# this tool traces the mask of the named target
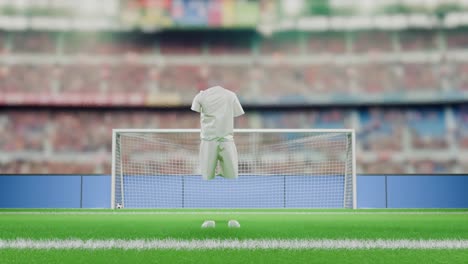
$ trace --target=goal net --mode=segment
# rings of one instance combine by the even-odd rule
[[[354,131],[346,129],[317,130],[311,129],[288,130],[284,129],[236,129],[234,137],[239,156],[239,178],[234,180],[217,177],[213,180],[207,181],[203,180],[200,174],[199,150],[200,142],[200,129],[113,129],[112,188],[111,207],[140,208],[356,208],[356,192]]]

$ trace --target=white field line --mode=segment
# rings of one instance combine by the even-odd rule
[[[90,240],[70,239],[62,240],[58,239],[48,240],[13,239],[14,240],[0,240],[0,249],[38,249],[49,250],[53,249],[60,250],[72,249],[91,250],[107,250],[111,249],[134,250],[156,250],[161,249],[184,250],[230,249],[245,249],[249,250],[262,249],[284,249],[289,250],[312,249],[344,249],[348,250],[363,249],[468,249],[468,240],[366,240],[356,239],[334,240],[323,239],[315,240],[290,240],[286,239],[282,240],[275,239],[223,240],[216,239],[196,240],[180,240],[174,239],[152,240]]]
[[[385,212],[312,212],[290,211],[263,212],[261,211],[188,211],[184,212],[180,211],[135,211],[111,210],[107,212],[91,211],[79,211],[57,212],[50,211],[48,212],[27,211],[13,212],[0,212],[0,215],[234,215],[232,214],[239,215],[468,215],[468,211],[450,212],[436,212],[438,211],[430,212],[391,212],[393,211]]]

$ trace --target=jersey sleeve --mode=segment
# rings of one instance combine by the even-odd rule
[[[197,112],[201,112],[200,96],[200,92],[199,94],[197,94],[193,100],[191,108],[191,110]]]
[[[237,117],[243,115],[245,113],[237,97],[238,96],[234,96],[234,100],[233,109],[234,117]]]

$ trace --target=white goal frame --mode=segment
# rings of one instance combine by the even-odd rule
[[[296,132],[303,133],[349,133],[351,136],[351,149],[352,181],[352,208],[357,210],[357,190],[356,167],[356,138],[354,129],[234,129],[234,133],[256,133],[262,132],[269,133],[292,133]],[[116,141],[118,133],[200,133],[200,129],[119,129],[112,129],[112,154],[111,187],[111,210],[116,208],[115,200],[116,160]]]

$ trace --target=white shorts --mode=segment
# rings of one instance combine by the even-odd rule
[[[200,144],[200,163],[201,173],[204,180],[214,179],[216,175],[216,169],[219,161],[220,166],[221,170],[219,175],[225,178],[233,179],[238,178],[238,156],[236,147],[234,141],[208,141],[202,140]]]

